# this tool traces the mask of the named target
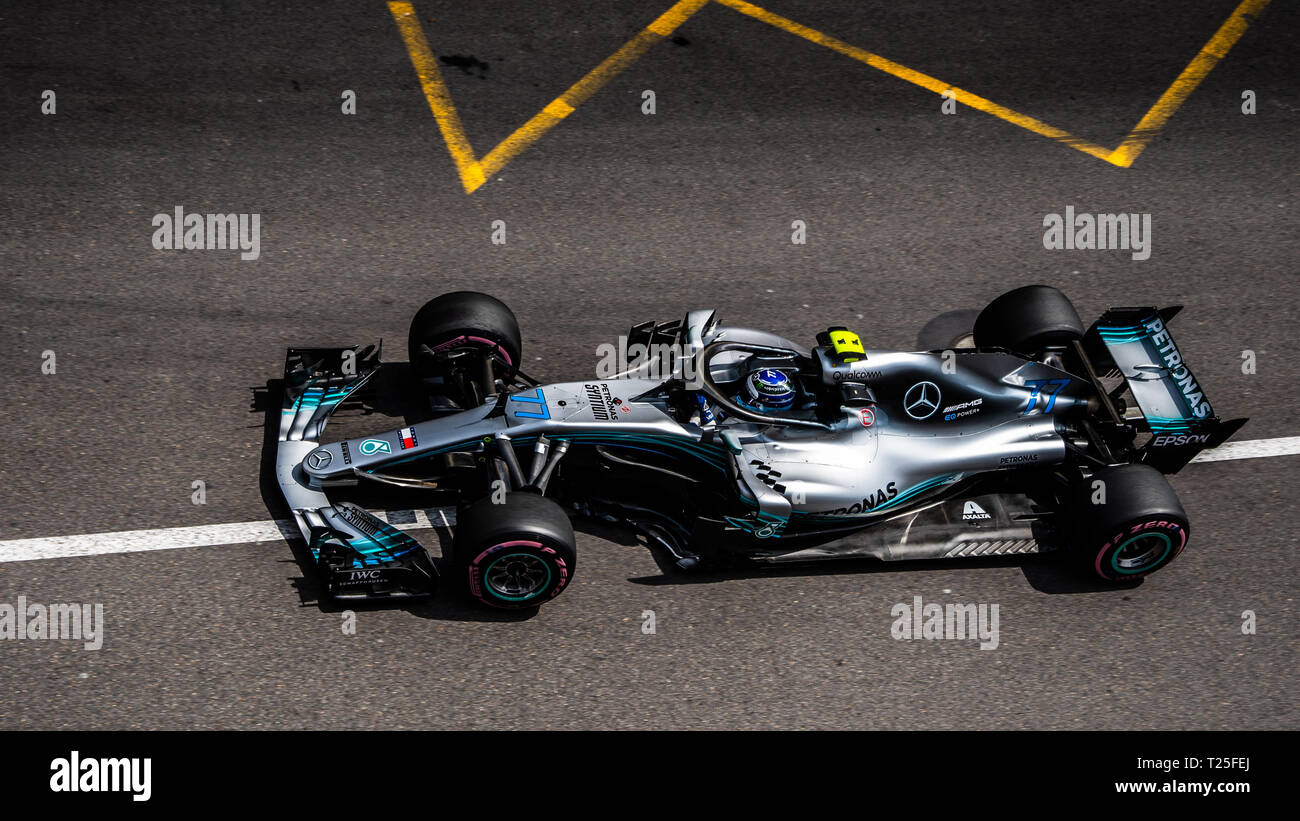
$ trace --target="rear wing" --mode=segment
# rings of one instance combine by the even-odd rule
[[[1139,307],[1112,308],[1103,314],[1086,332],[1083,343],[1089,359],[1110,369],[1124,380],[1108,395],[1113,402],[1128,394],[1140,415],[1126,414],[1125,419],[1151,438],[1139,449],[1140,460],[1166,473],[1177,472],[1201,450],[1218,446],[1243,426],[1247,419],[1222,420],[1216,415],[1210,402],[1179,350],[1168,327],[1169,322],[1183,306],[1172,306],[1167,308]]]

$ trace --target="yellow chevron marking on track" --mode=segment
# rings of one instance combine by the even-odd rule
[[[411,2],[387,2],[428,102],[467,193],[472,193],[653,46],[670,35],[703,7],[714,2],[938,94],[950,92],[958,102],[1122,168],[1129,168],[1201,82],[1242,36],[1252,19],[1265,9],[1271,0],[1243,0],[1200,51],[1115,149],[1108,149],[985,98],[775,14],[744,0],[680,0],[480,159],[474,153]]]

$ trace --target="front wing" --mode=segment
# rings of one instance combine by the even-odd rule
[[[318,448],[320,436],[332,412],[369,381],[379,368],[379,346],[340,348],[291,348],[286,358],[283,401],[276,455],[276,479],[330,597],[337,599],[388,599],[430,595],[435,593],[438,574],[425,548],[415,539],[354,504],[332,503],[322,488],[313,485],[301,470],[302,460]]]

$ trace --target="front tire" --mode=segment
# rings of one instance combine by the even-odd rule
[[[506,493],[504,503],[494,504],[490,495],[473,503],[460,514],[453,549],[456,566],[467,584],[471,596],[483,604],[502,609],[516,609],[536,607],[558,596],[572,580],[576,565],[576,540],[568,517],[555,501],[532,493]]]
[[[1071,519],[1077,536],[1076,555],[1100,577],[1113,583],[1141,578],[1166,566],[1180,554],[1186,545],[1190,532],[1187,516],[1171,486],[1161,473],[1148,465],[1130,464],[1105,469],[1084,480],[1076,490]],[[1105,503],[1095,503],[1100,493]]]
[[[408,335],[408,354],[416,376],[430,385],[435,393],[440,393],[465,408],[479,404],[485,396],[495,392],[495,381],[500,380],[508,385],[518,371],[522,349],[521,335],[516,317],[504,303],[488,295],[476,292],[463,291],[444,294],[429,301],[414,315]]]

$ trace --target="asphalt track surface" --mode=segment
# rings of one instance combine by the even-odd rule
[[[1250,416],[1241,440],[1297,435],[1297,136],[1300,132],[1300,7],[1275,0],[1255,20],[1127,168],[966,106],[943,116],[937,94],[717,3],[699,10],[468,194],[385,2],[181,3],[163,5],[8,3],[0,13],[0,303],[6,366],[0,432],[0,539],[271,520],[261,476],[264,416],[254,392],[279,376],[285,345],[385,341],[400,362],[409,317],[427,297],[467,287],[505,298],[524,326],[527,370],[551,382],[591,373],[597,349],[635,322],[715,306],[725,319],[805,340],[832,323],[853,326],[874,346],[911,348],[927,320],[1035,281],[1061,286],[1088,319],[1110,305],[1185,303],[1176,338],[1221,414]],[[1193,542],[1178,562],[1135,588],[1103,588],[1078,581],[1051,559],[839,567],[684,577],[663,574],[647,550],[615,532],[580,532],[581,569],[568,592],[529,618],[486,613],[451,594],[423,606],[357,609],[356,635],[343,634],[341,608],[316,604],[288,543],[277,541],[0,564],[0,602],[102,602],[107,638],[98,652],[69,641],[0,641],[0,728],[1297,728],[1297,456],[1191,465],[1172,480],[1193,520]],[[1238,6],[1233,0],[984,4],[766,0],[763,8],[1104,146],[1116,147]],[[468,137],[481,156],[658,17],[670,1],[524,3],[415,0],[414,8]],[[237,251],[154,251],[151,218],[174,209],[261,214],[261,258],[241,262]],[[911,600],[998,603],[1001,645],[892,639],[890,608]],[[1044,250],[1042,218],[1065,210],[1151,213],[1153,253]],[[40,114],[42,90],[57,91],[56,114]],[[792,220],[808,224],[808,244],[791,244]],[[357,114],[340,113],[342,90],[356,91]],[[492,221],[506,221],[507,244],[491,244]],[[191,503],[192,481],[206,482],[206,505]],[[57,352],[57,373],[41,373],[44,350]],[[1257,634],[1242,635],[1244,610],[1256,612]],[[1245,89],[1258,95],[1255,115],[1241,113]],[[656,114],[640,111],[645,89],[656,91]],[[643,610],[656,612],[656,633],[641,633]],[[1257,372],[1242,373],[1242,351],[1256,353]]]

